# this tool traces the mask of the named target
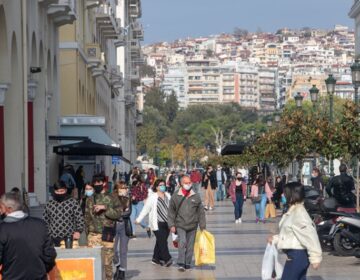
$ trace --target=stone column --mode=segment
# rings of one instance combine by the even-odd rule
[[[33,80],[29,80],[28,83],[28,138],[28,179],[29,181],[28,192],[33,194],[34,190],[34,137],[34,124],[33,107],[33,103],[35,99],[36,95],[37,85],[37,81]]]
[[[8,88],[8,84],[2,84],[0,82],[0,195],[4,193],[5,193],[5,149],[4,128],[4,110],[5,98],[5,94]]]

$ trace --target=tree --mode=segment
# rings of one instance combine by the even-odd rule
[[[164,112],[168,122],[168,124],[172,123],[176,117],[179,107],[179,105],[175,92],[172,92],[166,99],[164,106]]]
[[[206,52],[206,57],[210,58],[214,56],[214,54],[213,50],[209,49],[207,49]]]
[[[139,69],[139,73],[141,77],[155,77],[156,73],[156,72],[155,68],[147,64],[142,64],[144,65],[141,65]]]
[[[238,39],[242,38],[247,37],[248,33],[249,34],[248,30],[237,27],[235,27],[233,32],[233,36]]]
[[[164,92],[157,87],[153,87],[146,93],[145,98],[145,107],[152,107],[157,109],[162,113],[164,112],[165,100],[165,96]]]

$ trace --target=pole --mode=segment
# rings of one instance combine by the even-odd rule
[[[330,96],[330,124],[333,125],[333,93],[331,93]],[[334,167],[333,156],[331,156],[330,159],[330,176],[333,177],[334,177],[335,173],[334,175]]]
[[[357,194],[357,202],[356,200],[357,207],[357,211],[359,214],[360,210],[360,159],[358,156],[357,163],[357,192],[356,190]]]
[[[27,190],[28,186],[28,130],[27,126],[28,114],[28,101],[27,68],[28,68],[27,63],[27,5],[26,0],[22,0],[21,4],[21,8],[22,38],[22,61],[23,71],[22,75],[23,83],[23,151],[24,155],[23,162],[22,182],[22,187]]]

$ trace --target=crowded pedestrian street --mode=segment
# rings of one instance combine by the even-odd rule
[[[145,231],[139,232],[137,240],[131,240],[129,244],[128,263],[128,279],[144,279],[148,280],[152,279],[205,280],[256,280],[261,279],[261,266],[265,248],[267,235],[276,232],[278,224],[279,218],[267,220],[265,224],[256,224],[254,207],[248,199],[244,206],[244,212],[241,224],[235,224],[233,218],[233,206],[230,200],[226,200],[218,203],[214,211],[206,211],[207,223],[207,229],[215,235],[216,245],[216,265],[212,266],[194,267],[189,271],[183,272],[179,272],[175,265],[169,268],[154,266],[151,262],[155,238],[148,239]],[[324,259],[319,270],[315,271],[309,268],[308,280],[355,280],[359,279],[359,271],[360,259],[353,257],[340,257],[324,252]],[[175,260],[178,252],[172,245],[168,245],[171,249],[171,254]],[[285,256],[281,255],[282,262],[285,262]]]

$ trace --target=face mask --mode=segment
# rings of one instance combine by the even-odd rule
[[[237,177],[237,179],[239,182],[242,178],[241,177]]]
[[[187,191],[191,189],[191,185],[190,184],[186,184],[183,186],[186,191],[187,189]]]
[[[85,195],[88,197],[92,196],[94,193],[94,191],[92,190],[85,190]]]
[[[164,192],[162,193],[166,192],[166,186],[165,185],[161,185],[159,188],[160,192]]]
[[[98,194],[101,193],[103,189],[103,185],[94,185],[95,194],[96,193]]]
[[[59,202],[60,202],[64,201],[67,196],[67,193],[61,194],[54,193],[54,199]]]
[[[7,215],[4,213],[0,215],[0,217],[3,221],[5,219]]]

